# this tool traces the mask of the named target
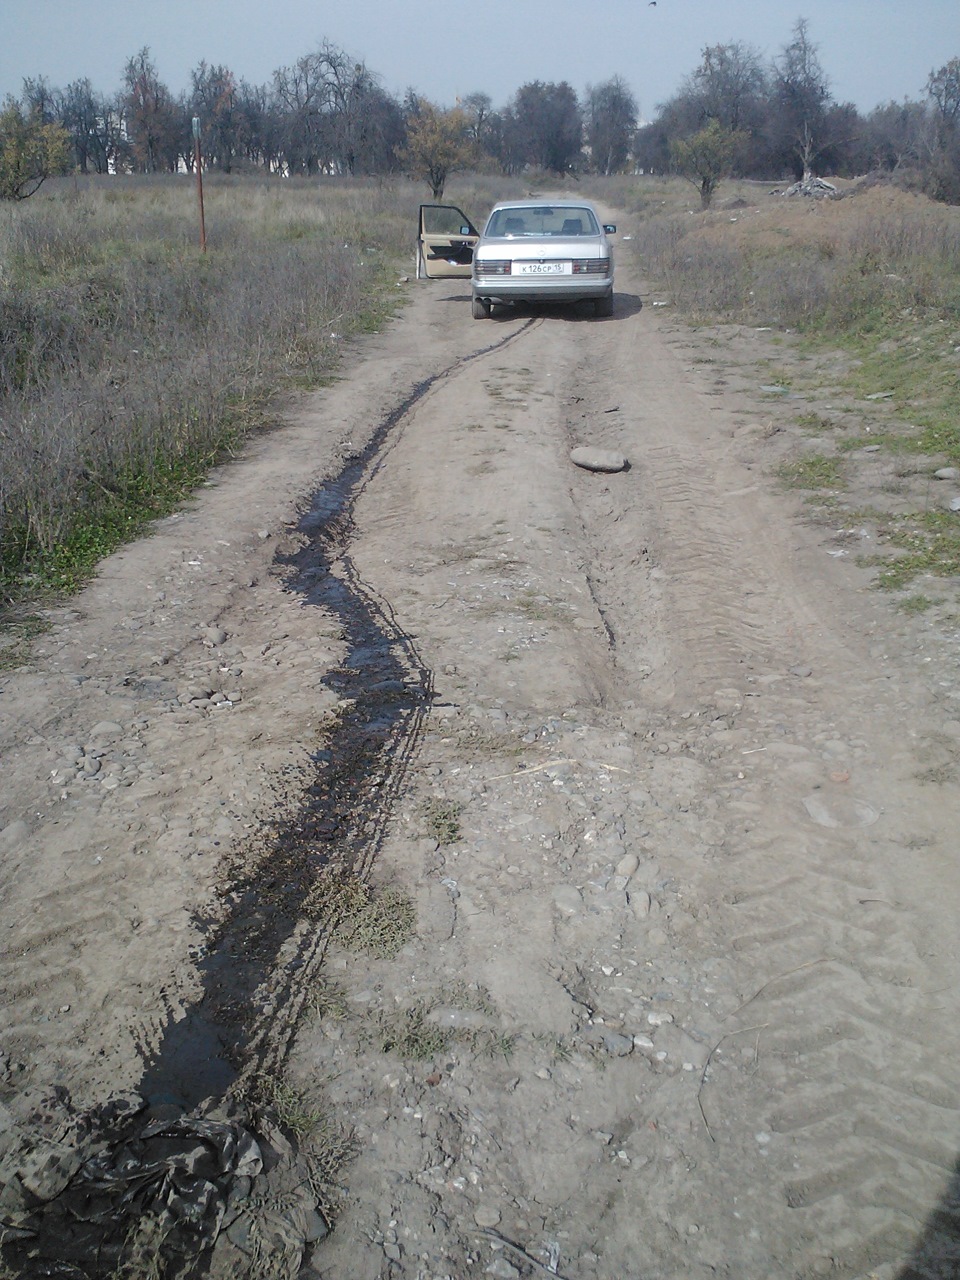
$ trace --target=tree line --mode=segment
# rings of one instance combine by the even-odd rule
[[[479,90],[450,108],[440,107],[411,90],[401,99],[387,93],[372,70],[329,42],[275,72],[269,84],[251,85],[226,67],[199,62],[187,92],[175,96],[162,81],[147,47],[127,61],[120,91],[104,97],[84,78],[56,90],[42,76],[24,80],[20,99],[8,98],[0,114],[0,198],[29,196],[50,173],[74,169],[82,173],[172,173],[192,170],[194,162],[193,118],[199,118],[204,166],[224,173],[259,171],[283,175],[408,173],[426,180],[438,199],[450,172],[473,167],[515,175],[529,168],[555,173],[681,172],[696,182],[706,206],[720,178],[799,179],[814,172],[851,176],[872,171],[909,171],[934,198],[960,204],[960,57],[931,72],[922,98],[879,106],[867,115],[834,99],[805,20],[800,19],[780,54],[767,64],[758,51],[741,41],[704,48],[701,61],[649,123],[640,123],[637,101],[623,78],[615,76],[578,94],[569,83],[534,81],[522,85],[501,109]]]

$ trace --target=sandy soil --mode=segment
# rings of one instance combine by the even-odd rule
[[[645,287],[621,246],[616,316],[608,322],[562,313],[471,321],[464,283],[414,285],[400,320],[347,352],[340,381],[304,401],[154,534],[112,558],[84,594],[57,611],[26,666],[0,676],[0,990],[0,1157],[54,1086],[66,1086],[78,1108],[136,1089],[157,1106],[188,1106],[230,1084],[235,1046],[246,1070],[278,1072],[353,1135],[335,1229],[312,1250],[312,1274],[348,1279],[557,1275],[580,1279],[957,1276],[960,1031],[957,973],[960,689],[954,617],[898,615],[855,558],[862,532],[817,525],[770,474],[803,441],[762,362],[800,360],[765,332],[685,330]],[[416,902],[416,928],[395,957],[377,958],[310,930],[301,887],[328,863]],[[601,476],[570,465],[577,443],[623,451],[630,470]],[[805,409],[832,403],[828,360],[806,373]],[[357,764],[349,786],[323,782],[331,744]],[[321,485],[353,464],[331,522]],[[864,455],[861,483],[877,488],[874,459]],[[866,422],[881,404],[847,407]]]

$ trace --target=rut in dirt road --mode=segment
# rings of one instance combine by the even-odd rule
[[[763,477],[755,408],[706,395],[648,312],[624,307],[612,324],[589,326],[551,317],[482,377],[469,374],[418,412],[358,514],[357,563],[409,624],[457,714],[427,728],[421,753],[438,781],[413,783],[462,805],[460,845],[421,854],[415,817],[393,824],[380,873],[419,886],[432,932],[391,968],[336,969],[346,1007],[386,1020],[397,1003],[461,1022],[477,1016],[469,991],[450,997],[449,973],[487,994],[487,1018],[514,1040],[508,1064],[488,1063],[452,1046],[422,1068],[377,1054],[358,1066],[344,1048],[352,1023],[304,1036],[296,1071],[343,1074],[333,1093],[372,1146],[350,1179],[355,1195],[326,1255],[334,1268],[367,1239],[357,1275],[376,1275],[381,1248],[398,1274],[476,1275],[499,1260],[525,1276],[525,1255],[577,1277],[736,1275],[747,1278],[900,1275],[938,1203],[942,1222],[915,1274],[945,1280],[957,1215],[947,1190],[960,1140],[960,1039],[951,1009],[954,874],[945,856],[957,818],[952,802],[934,805],[914,774],[940,716],[916,680],[875,656],[887,606],[826,571],[817,531],[793,523]],[[630,472],[598,479],[569,469],[568,447],[584,441],[628,455]],[[442,435],[442,467],[424,464]]]
[[[424,289],[352,370],[148,543],[119,555],[13,687],[37,732],[3,757],[19,796],[6,821],[31,841],[6,858],[3,1051],[31,1065],[5,1076],[4,1106],[74,1078],[94,1101],[119,1083],[190,1099],[205,1087],[177,1077],[209,1056],[220,1089],[284,1067],[283,1085],[349,1131],[357,1158],[335,1174],[336,1227],[311,1237],[313,1271],[358,1280],[523,1280],[546,1273],[585,1280],[945,1279],[956,1271],[960,1064],[956,921],[958,800],[950,786],[960,738],[943,652],[869,590],[869,571],[824,553],[825,533],[769,481],[779,459],[766,405],[752,391],[771,338],[741,333],[741,390],[717,392],[719,338],[672,327],[662,311],[640,306],[634,268],[623,260],[615,316],[601,324],[564,312],[495,321],[505,341],[485,349],[460,285]],[[389,959],[353,952],[310,918],[309,888],[328,865],[416,903],[416,933]],[[599,477],[571,467],[572,444],[618,450],[631,469]],[[217,901],[228,847],[236,896],[219,934],[195,931]],[[257,837],[267,812],[295,819]],[[131,1040],[152,1055],[142,1074]]]
[[[433,678],[386,600],[365,586],[350,557],[355,502],[387,460],[408,415],[437,384],[454,376],[463,365],[503,350],[533,321],[421,382],[385,416],[365,448],[315,495],[293,534],[300,548],[278,558],[287,589],[339,620],[348,649],[342,665],[324,678],[344,709],[329,740],[317,754],[312,778],[298,780],[304,797],[273,840],[229,884],[227,919],[214,925],[197,967],[202,992],[190,1008],[178,1010],[144,1053],[145,1068],[139,1091],[151,1102],[173,1102],[189,1110],[203,1099],[220,1097],[234,1089],[255,1086],[258,1076],[278,1078],[299,1020],[316,979],[335,917],[313,926],[304,910],[321,872],[331,869],[341,876],[366,878],[376,857],[389,816],[404,787],[433,695]]]

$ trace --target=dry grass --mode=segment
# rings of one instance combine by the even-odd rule
[[[666,185],[662,211],[642,221],[636,243],[656,275],[665,283],[677,303],[695,320],[723,319],[832,333],[872,330],[881,318],[908,308],[955,308],[960,300],[960,210],[936,204],[921,196],[885,187],[870,187],[839,201],[784,200],[751,183],[748,201],[729,188],[711,211],[696,216],[678,211],[678,193]]]

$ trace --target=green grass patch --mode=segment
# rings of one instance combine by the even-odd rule
[[[810,412],[798,415],[794,418],[795,424],[808,433],[816,435],[833,431],[838,428],[838,424],[832,420],[814,412]]]
[[[917,593],[906,597],[897,602],[897,608],[902,612],[911,616],[923,614],[938,603],[938,602],[923,594]]]
[[[880,526],[879,533],[883,541],[897,549],[900,554],[880,565],[877,577],[878,585],[886,589],[901,589],[908,586],[917,576],[927,574],[939,577],[954,577],[960,575],[960,514],[939,511],[918,513],[889,520]]]
[[[777,473],[782,483],[788,488],[840,490],[846,488],[846,481],[843,473],[841,460],[824,455],[810,455],[784,464],[779,468]]]
[[[448,801],[437,797],[433,797],[424,801],[420,807],[420,816],[428,835],[437,841],[438,845],[447,845],[455,843],[460,839],[461,834],[460,819],[462,807],[458,802]]]

